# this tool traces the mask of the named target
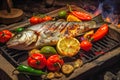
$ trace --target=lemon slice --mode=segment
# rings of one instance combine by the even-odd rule
[[[79,41],[75,38],[71,37],[64,37],[60,39],[57,44],[57,50],[59,54],[64,56],[71,57],[77,54],[80,49],[80,45]]]
[[[69,16],[68,14],[67,21],[81,21],[81,20],[74,16],[70,14]]]

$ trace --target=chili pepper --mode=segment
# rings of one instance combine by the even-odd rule
[[[71,14],[75,16],[81,20],[91,20],[92,19],[91,15],[90,15],[87,13],[74,10],[73,12],[70,5],[68,5],[70,11],[70,15]]]
[[[30,57],[29,55],[27,62],[28,60],[28,65],[34,68],[39,69],[43,69],[46,65],[46,59],[44,55],[39,53],[37,54],[38,53],[34,54],[33,53]]]
[[[11,32],[8,30],[2,30],[4,31],[0,31],[0,42],[3,43],[7,42],[12,36],[12,32]]]
[[[43,70],[39,70],[32,68],[32,67],[21,64],[22,65],[20,65],[13,71],[13,75],[16,70],[20,72],[21,73],[25,74],[38,76],[43,75],[48,73],[41,71]]]
[[[104,24],[101,26],[100,27],[93,35],[92,37],[91,35],[91,40],[93,41],[97,41],[101,39],[107,34],[108,30],[109,29],[107,24]]]
[[[64,62],[62,58],[61,59],[59,55],[54,55],[50,56],[47,60],[47,66],[48,70],[53,71],[59,71],[61,67],[64,63]]]
[[[75,16],[81,20],[91,20],[92,19],[90,15],[84,12],[76,11],[72,11],[71,14]]]

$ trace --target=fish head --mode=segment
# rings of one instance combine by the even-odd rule
[[[27,30],[22,32],[18,34],[17,34],[10,39],[7,43],[7,47],[10,48],[21,50],[26,50],[31,49],[31,46],[29,45],[31,45],[37,41],[37,36],[34,31],[30,30]],[[34,45],[33,46],[34,48]]]

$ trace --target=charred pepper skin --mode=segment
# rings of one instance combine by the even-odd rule
[[[47,74],[47,73],[40,70],[35,69],[31,67],[21,64],[22,65],[20,65],[15,69],[17,70],[21,73],[25,74],[38,76]]]
[[[71,14],[75,16],[81,20],[85,21],[90,20],[93,18],[88,14],[84,12],[75,11],[71,11]]]
[[[92,42],[97,41],[101,39],[108,33],[109,29],[108,25],[106,24],[102,24],[104,25],[101,25],[99,29],[92,35],[94,36],[91,36],[91,41],[94,41]]]

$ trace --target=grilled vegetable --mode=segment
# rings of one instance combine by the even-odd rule
[[[59,57],[61,56],[58,55],[54,55],[50,56],[47,60],[47,69],[51,71],[58,71],[62,68],[61,67],[64,63],[63,59]]]
[[[72,11],[71,14],[75,16],[81,20],[91,20],[92,19],[90,15],[84,12],[74,11]]]
[[[81,49],[86,50],[84,51],[89,51],[92,47],[92,43],[91,42],[87,40],[83,40],[80,44]]]
[[[89,40],[94,33],[94,30],[92,30],[88,32],[83,35],[83,37],[85,40]]]
[[[12,32],[11,32],[8,30],[3,30],[1,31],[0,32],[0,43],[4,43],[8,41],[12,36]]]
[[[55,78],[55,74],[53,72],[49,72],[47,75],[47,79],[51,79]]]
[[[95,33],[92,37],[91,35],[91,40],[93,41],[97,41],[101,39],[107,34],[109,29],[107,24],[104,24],[101,26],[100,27]]]
[[[26,61],[28,61],[28,65],[34,68],[39,69],[43,69],[46,65],[46,59],[44,55],[42,54],[31,54],[33,55],[29,56],[28,60]]]
[[[75,16],[79,19],[84,21],[89,20],[93,19],[92,18],[91,15],[90,15],[87,13],[74,10],[73,11],[70,5],[68,5],[68,6],[70,13],[71,14]]]
[[[56,72],[54,73],[56,78],[59,78],[63,76],[64,75],[60,72]]]
[[[35,69],[31,67],[30,67],[22,64],[18,66],[13,72],[14,75],[14,71],[18,70],[19,72],[25,74],[38,76],[42,75],[46,75],[47,73],[40,70]]]
[[[62,22],[64,21],[60,22],[51,21],[49,22],[44,22],[40,24],[34,25],[30,27],[29,27],[20,33],[17,34],[13,37],[12,38],[7,44],[7,47],[20,50],[28,50],[36,48],[39,48],[46,45],[56,45],[59,39],[63,37],[64,36],[69,36],[74,37],[78,36],[88,30],[91,29],[96,28],[96,23],[94,21],[82,22]],[[86,29],[87,27],[87,30]]]
[[[67,17],[67,21],[82,21],[76,17],[76,16],[69,14]]]
[[[82,64],[83,66],[83,61],[79,59],[78,58],[75,62],[74,60],[74,68],[77,68],[81,66]]]
[[[62,71],[63,73],[68,75],[69,74],[73,72],[74,71],[74,67],[72,65],[68,64],[64,64],[62,67]]]

